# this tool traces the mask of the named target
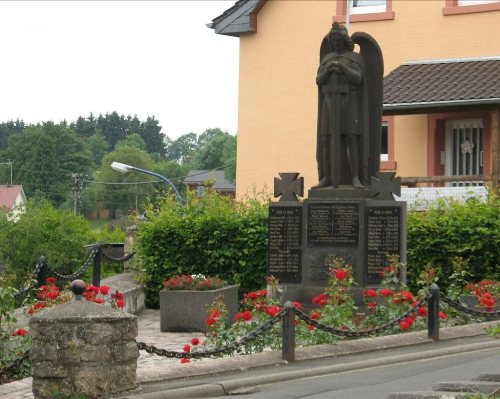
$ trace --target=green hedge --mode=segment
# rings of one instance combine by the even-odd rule
[[[482,202],[472,199],[463,204],[457,202],[439,201],[427,212],[412,211],[408,213],[408,251],[407,255],[408,281],[409,285],[414,287],[422,270],[429,264],[438,269],[440,274],[438,284],[447,287],[447,278],[453,271],[453,259],[458,256],[468,261],[471,273],[476,281],[485,278],[500,280],[500,202],[498,197],[491,196],[487,202]]]
[[[141,266],[141,274],[145,287],[147,307],[155,308],[159,307],[159,291],[164,280],[176,273],[193,274],[202,274],[220,277],[228,282],[240,285],[240,291],[254,290],[262,286],[266,272],[267,262],[267,222],[268,206],[256,200],[250,200],[243,203],[235,202],[228,198],[213,194],[198,200],[189,196],[184,207],[180,206],[171,199],[167,199],[161,206],[161,210],[147,212],[148,220],[140,225],[136,249]]]
[[[137,252],[141,264],[143,281],[145,285],[147,307],[159,307],[158,293],[165,279],[177,273],[218,276],[232,283],[240,284],[242,291],[246,292],[263,287],[267,265],[267,253],[268,203],[262,204],[256,200],[238,204],[227,198],[212,195],[199,200],[188,198],[186,206],[181,207],[172,200],[168,200],[161,206],[161,210],[148,212],[148,221],[141,225],[138,233]],[[408,213],[408,251],[407,258],[408,284],[415,289],[420,274],[429,264],[439,270],[439,284],[446,288],[447,278],[453,271],[453,259],[458,256],[468,261],[475,280],[486,278],[500,279],[500,234],[499,201],[497,197],[491,197],[487,203],[471,200],[464,204],[453,202],[439,202],[427,212],[412,211]]]

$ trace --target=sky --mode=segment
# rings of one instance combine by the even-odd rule
[[[73,122],[80,116],[96,115],[114,112],[126,115],[137,115],[141,121],[153,115],[163,128],[162,132],[173,139],[190,132],[201,133],[207,128],[218,127],[232,134],[237,134],[238,64],[239,39],[216,34],[205,25],[235,3],[231,0],[209,1],[171,1],[0,1],[0,122],[19,119],[32,123],[51,120]]]

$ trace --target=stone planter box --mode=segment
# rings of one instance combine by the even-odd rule
[[[223,288],[207,291],[164,290],[160,290],[160,330],[163,332],[169,331],[174,332],[191,332],[195,331],[202,332],[206,331],[207,308],[214,300],[217,296],[222,296],[228,312],[228,320],[231,322],[238,311],[238,285],[232,285]]]

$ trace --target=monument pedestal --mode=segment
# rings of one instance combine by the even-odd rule
[[[295,300],[309,306],[313,297],[324,291],[328,281],[328,271],[334,257],[342,258],[351,265],[356,285],[353,289],[356,304],[363,305],[363,292],[368,287],[376,287],[382,279],[380,274],[388,264],[388,256],[397,255],[402,263],[406,262],[406,203],[392,200],[368,199],[369,190],[358,189],[334,190],[330,189],[310,190],[310,197],[301,203],[286,201],[270,205],[268,274],[277,277],[283,288],[282,301]]]

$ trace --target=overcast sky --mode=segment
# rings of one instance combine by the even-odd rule
[[[205,25],[232,5],[234,1],[172,1],[0,1],[0,122],[18,118],[30,123],[51,120],[58,122],[62,120],[73,121],[79,116],[87,116],[92,112],[96,115],[114,111],[124,115],[135,114],[142,120],[154,115],[160,122],[164,133],[173,138],[189,132],[202,133],[206,127],[219,127],[235,135],[237,127],[238,38],[217,35]]]

